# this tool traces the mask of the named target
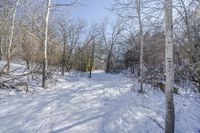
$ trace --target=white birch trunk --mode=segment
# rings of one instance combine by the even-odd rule
[[[141,17],[141,0],[136,0],[137,6],[137,10],[139,23],[140,29],[140,44],[141,42],[140,46],[141,44],[140,53],[140,88],[139,92],[143,92],[143,65],[144,67],[143,60],[143,52],[144,42],[143,29]]]
[[[44,47],[43,45],[44,49],[44,54],[43,69],[43,73],[42,86],[43,88],[47,88],[47,82],[46,84],[47,76],[47,48],[48,34],[48,28],[49,16],[50,12],[51,0],[47,0],[47,9],[45,21],[45,32],[44,43]]]
[[[13,39],[14,30],[15,26],[15,20],[17,8],[18,5],[20,0],[17,0],[13,10],[12,19],[11,29],[9,42],[7,54],[7,72],[8,74],[10,70],[10,66],[11,54],[11,50]]]
[[[165,133],[174,133],[175,120],[174,107],[173,95],[174,85],[174,72],[173,55],[173,28],[172,11],[172,0],[165,0],[165,53],[166,71],[166,84],[165,88],[166,106],[166,110],[165,127]]]

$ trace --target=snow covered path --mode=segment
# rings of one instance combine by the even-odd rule
[[[61,78],[58,79],[58,84],[54,87],[48,90],[43,90],[34,94],[24,95],[10,95],[0,94],[1,101],[0,104],[0,133],[81,133],[149,133],[147,132],[161,133],[163,132],[165,108],[164,101],[164,95],[160,92],[148,95],[149,96],[142,96],[128,92],[133,81],[120,75],[116,75],[106,74],[102,72],[95,72],[92,79],[90,79],[83,77],[80,78],[76,76]],[[200,105],[193,100],[187,100],[179,96],[175,96],[176,104],[176,124],[176,132],[181,133],[196,133],[200,132]]]
[[[102,132],[102,120],[105,116],[112,108],[108,105],[111,98],[109,98],[110,94],[115,95],[112,90],[121,86],[122,87],[130,88],[127,85],[127,79],[121,82],[121,78],[116,79],[116,76],[110,75],[106,78],[99,73],[97,73],[97,77],[95,76],[91,81],[87,78],[77,79],[78,81],[73,80],[69,79],[70,80],[59,79],[60,84],[57,85],[53,90],[43,91],[33,95],[25,96],[10,96],[5,98],[5,102],[1,103],[0,116],[0,132],[5,133],[38,132],[44,133],[45,132],[89,132],[93,133],[98,132]]]

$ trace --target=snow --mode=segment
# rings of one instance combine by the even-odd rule
[[[137,93],[133,90],[139,86],[137,79],[131,79],[126,77],[122,74],[106,74],[102,71],[95,71],[93,74],[91,79],[88,79],[86,75],[80,73],[74,72],[69,75],[63,77],[59,76],[56,77],[57,83],[48,89],[45,90],[37,87],[38,90],[28,94],[0,91],[0,132],[3,133],[81,133],[153,133],[164,133],[165,103],[165,96],[161,91],[152,89],[150,85],[145,85],[146,93],[142,95]],[[200,133],[200,109],[199,98],[182,95],[174,95],[175,97],[176,122],[175,131],[177,133]]]

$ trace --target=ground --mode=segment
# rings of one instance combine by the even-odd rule
[[[95,71],[90,79],[86,76],[78,73],[74,73],[64,76],[57,76],[57,83],[48,89],[45,90],[41,89],[27,93],[29,94],[5,92],[0,92],[0,132],[3,133],[81,133],[157,133],[164,133],[165,103],[165,98],[163,92],[153,89],[150,85],[145,85],[145,89],[150,91],[142,95],[134,91],[139,85],[136,79],[127,78],[124,74],[106,74],[102,71]],[[175,133],[200,133],[200,104],[198,98],[187,95],[175,95],[176,124]]]

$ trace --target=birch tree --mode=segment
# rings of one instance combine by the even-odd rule
[[[44,41],[43,50],[44,48],[44,53],[43,68],[43,74],[42,83],[42,87],[45,88],[47,87],[46,83],[47,77],[47,47],[48,33],[48,28],[49,16],[50,12],[51,0],[47,0],[47,8],[45,22],[45,29],[44,33],[45,31]]]
[[[126,1],[120,0],[115,0],[115,3],[113,4],[112,11],[117,14],[117,16],[121,17],[127,24],[128,25],[133,25],[134,29],[138,29],[139,31],[139,35],[140,43],[139,41],[140,47],[140,87],[139,92],[143,92],[143,88],[144,72],[143,68],[144,66],[144,44],[144,29],[147,30],[147,28],[142,28],[146,25],[150,24],[150,20],[154,17],[155,20],[156,16],[157,16],[155,12],[158,12],[160,9],[160,7],[155,7],[151,5],[159,5],[157,4],[161,2],[160,1],[152,0],[153,1],[143,0],[130,0]],[[139,24],[135,24],[135,21],[132,20],[137,20]]]
[[[144,42],[143,29],[142,21],[141,16],[141,0],[136,0],[137,10],[139,25],[140,29],[139,27],[140,31],[139,29],[140,33],[140,47],[141,45],[140,50],[140,88],[139,92],[143,92],[143,57],[144,53],[143,55],[144,47],[143,49],[144,45]]]
[[[10,70],[10,66],[11,54],[11,48],[13,41],[13,37],[15,25],[15,19],[16,15],[17,7],[20,1],[21,0],[17,0],[15,4],[13,9],[12,20],[11,28],[9,42],[7,54],[7,72],[8,74]]]
[[[165,90],[166,106],[166,110],[165,127],[165,133],[174,133],[175,120],[174,107],[173,95],[174,83],[174,72],[173,55],[173,28],[172,11],[172,0],[165,0],[165,53],[166,71],[166,83]]]

